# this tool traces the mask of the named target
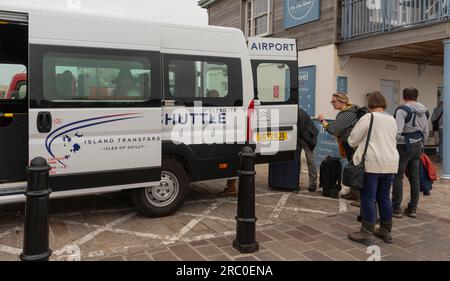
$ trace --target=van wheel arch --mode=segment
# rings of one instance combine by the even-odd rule
[[[183,168],[188,176],[189,180],[189,184],[191,182],[191,178],[192,172],[191,166],[186,158],[180,155],[174,154],[164,154],[163,157],[163,162],[166,161],[175,161],[181,164]]]

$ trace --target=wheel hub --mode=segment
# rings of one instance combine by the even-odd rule
[[[161,175],[161,180],[158,186],[151,187],[147,187],[146,196],[150,203],[156,206],[161,207],[167,206],[173,202],[177,196],[179,191],[179,185],[178,180],[175,175],[167,171],[163,171]]]
[[[153,192],[152,193],[156,200],[164,201],[168,199],[173,193],[175,189],[174,184],[174,183],[171,179],[166,176],[163,175],[159,186],[153,188]]]

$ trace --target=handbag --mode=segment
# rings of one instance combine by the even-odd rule
[[[344,168],[343,173],[343,184],[351,188],[358,189],[362,189],[364,185],[365,162],[365,159],[372,131],[374,117],[371,112],[371,118],[368,133],[367,140],[365,146],[364,151],[361,162],[355,166],[352,159]]]

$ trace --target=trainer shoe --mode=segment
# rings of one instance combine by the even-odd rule
[[[393,212],[393,217],[397,218],[401,218],[403,217],[402,213],[402,210],[400,209],[394,209]]]
[[[416,210],[414,209],[410,209],[409,207],[405,209],[405,214],[409,217],[414,218],[418,217],[416,215]]]

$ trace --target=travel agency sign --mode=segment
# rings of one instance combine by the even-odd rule
[[[320,16],[320,0],[284,0],[284,27],[285,29],[307,23],[312,21],[319,20]]]

